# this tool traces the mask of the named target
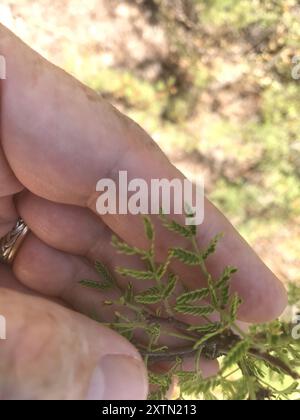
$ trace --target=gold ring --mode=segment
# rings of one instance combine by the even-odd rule
[[[22,219],[18,219],[18,220],[13,230],[0,240],[0,261],[6,264],[11,265],[19,249],[25,238],[29,232],[29,228]]]

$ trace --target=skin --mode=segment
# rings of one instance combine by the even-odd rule
[[[113,313],[99,305],[99,295],[77,284],[83,278],[98,279],[92,264],[97,258],[112,267],[117,265],[132,266],[132,260],[116,254],[108,244],[113,232],[129,243],[142,247],[146,246],[140,217],[129,215],[107,215],[100,218],[96,211],[96,184],[101,177],[116,179],[119,170],[128,170],[129,178],[142,178],[149,182],[151,178],[184,179],[183,175],[171,164],[148,135],[137,125],[119,112],[94,92],[46,61],[0,24],[0,54],[5,57],[7,66],[7,79],[1,82],[0,206],[0,237],[12,229],[18,216],[22,216],[32,231],[22,246],[11,269],[0,265],[0,309],[9,321],[9,340],[0,342],[0,379],[0,399],[15,398],[40,399],[50,398],[67,399],[94,398],[103,399],[144,399],[148,391],[145,368],[136,349],[116,334],[85,317],[94,311],[104,319],[110,320]],[[282,285],[220,212],[206,199],[205,206],[205,219],[199,230],[198,244],[202,248],[218,232],[226,233],[216,253],[209,261],[208,268],[214,276],[218,276],[226,264],[235,266],[240,270],[234,275],[232,289],[240,294],[244,302],[239,313],[239,320],[246,322],[266,322],[280,315],[287,303],[286,293]],[[196,271],[174,265],[188,288],[199,288],[204,281]],[[174,238],[158,226],[157,254],[163,257]],[[201,362],[205,376],[216,372],[216,364]]]

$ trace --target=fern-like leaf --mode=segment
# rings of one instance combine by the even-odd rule
[[[128,245],[127,243],[120,240],[115,236],[113,234],[112,240],[112,244],[113,246],[117,251],[119,253],[130,256],[134,255],[138,255],[144,257],[147,255],[147,252],[144,250]]]
[[[200,262],[199,256],[195,253],[190,251],[188,251],[182,248],[176,247],[178,248],[172,248],[171,250],[172,256],[185,264],[191,266],[198,265]]]
[[[157,287],[152,287],[138,295],[135,296],[135,300],[137,303],[144,304],[152,304],[159,303],[162,299],[162,295],[161,290]]]
[[[228,353],[223,362],[222,371],[223,372],[229,368],[233,365],[239,363],[242,359],[247,353],[248,349],[249,351],[250,344],[248,340],[244,340],[239,342],[228,352]]]
[[[102,277],[103,283],[103,285],[107,288],[116,286],[116,281],[114,277],[111,272],[106,265],[99,261],[96,261],[95,266],[95,268],[98,274]]]
[[[214,312],[214,308],[213,307],[209,305],[205,306],[194,306],[186,305],[176,304],[175,309],[178,312],[187,315],[202,316],[206,316]]]
[[[234,322],[237,318],[237,316],[238,310],[242,302],[241,298],[237,295],[239,294],[234,294],[236,295],[233,295],[230,306],[230,316],[231,322]]]
[[[149,217],[147,217],[147,216],[143,218],[144,225],[144,229],[146,236],[148,240],[153,241],[154,237],[154,227]]]
[[[154,280],[155,278],[155,273],[154,273],[151,271],[147,271],[137,270],[125,268],[118,267],[116,270],[118,273],[125,277],[131,277],[138,280]]]
[[[218,309],[219,303],[217,295],[213,282],[211,275],[209,275],[207,280],[210,297],[213,305],[216,309]]]
[[[204,260],[206,260],[211,254],[215,253],[217,245],[220,240],[223,236],[223,234],[218,234],[211,240],[207,248],[202,254],[203,261]]]
[[[83,280],[79,282],[80,285],[84,287],[93,289],[98,290],[104,291],[108,289],[107,285],[103,283],[89,280]]]
[[[231,279],[232,273],[233,275],[236,271],[237,273],[237,268],[231,266],[227,266],[223,271],[223,272],[220,277],[217,281],[215,285],[216,288],[219,289],[223,287],[223,286],[227,286],[230,279]]]
[[[162,222],[163,226],[171,232],[178,234],[183,237],[188,238],[192,238],[194,235],[194,226],[184,226],[179,224],[179,223],[174,220],[169,219],[163,214],[160,215]]]
[[[129,282],[127,286],[124,294],[124,298],[125,302],[130,304],[134,302],[134,291],[133,286],[131,282]]]
[[[179,277],[173,274],[171,272],[168,277],[168,281],[163,291],[163,299],[168,299],[173,293],[176,287],[177,282]]]
[[[179,305],[183,305],[189,303],[195,302],[196,301],[200,301],[205,298],[209,296],[209,289],[207,288],[201,288],[203,289],[193,290],[195,291],[186,292],[181,295],[177,298],[177,304]]]
[[[213,333],[219,330],[221,326],[221,324],[217,323],[210,323],[212,324],[196,325],[191,325],[188,329],[188,331],[194,331],[199,333],[200,334],[204,334]]]

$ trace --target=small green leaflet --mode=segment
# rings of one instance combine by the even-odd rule
[[[221,309],[225,309],[229,301],[230,297],[230,286],[228,285],[224,286],[223,286],[221,290],[220,303]]]
[[[223,236],[223,234],[218,234],[211,240],[207,248],[203,253],[202,256],[203,260],[205,260],[209,257],[208,256],[214,253],[216,249],[217,245],[219,241]]]
[[[239,342],[228,352],[228,353],[223,362],[222,371],[223,372],[227,369],[231,367],[232,365],[236,364],[241,361],[241,360],[246,354],[249,349],[250,345],[249,341],[248,340],[244,340]]]
[[[154,228],[152,223],[149,217],[144,217],[143,220],[144,224],[144,228],[147,239],[148,238],[151,242],[154,238]]]
[[[106,290],[110,287],[106,287],[108,286],[104,284],[99,282],[88,280],[83,280],[78,283],[84,287],[99,290]]]
[[[132,255],[139,255],[144,256],[147,254],[146,251],[143,250],[135,247],[133,247],[124,242],[119,240],[114,234],[112,237],[112,244],[114,248],[116,248],[117,252],[122,254],[131,256]]]
[[[184,305],[176,304],[175,309],[177,312],[182,313],[188,315],[201,316],[208,315],[214,312],[214,308],[213,307],[208,305],[206,306],[196,306]]]
[[[237,313],[240,306],[242,302],[241,298],[237,295],[239,294],[234,294],[236,295],[233,295],[230,306],[230,317],[232,322],[234,322],[235,321],[237,317]]]
[[[96,261],[95,266],[96,271],[99,273],[103,280],[103,284],[107,285],[105,286],[108,287],[112,287],[116,285],[116,281],[115,279],[106,265],[99,261]]]
[[[237,273],[237,268],[231,266],[227,266],[223,271],[223,272],[220,277],[217,281],[215,285],[216,288],[222,288],[224,285],[227,286],[230,279],[231,279],[232,273],[233,275],[236,271]]]
[[[189,251],[186,250],[182,248],[176,247],[178,248],[172,248],[170,252],[171,252],[172,256],[185,264],[190,265],[190,266],[197,265],[200,263],[200,259],[198,255],[196,253]]]
[[[161,289],[157,287],[152,287],[138,295],[135,296],[135,301],[142,304],[153,304],[158,303],[162,300],[162,296]]]
[[[211,333],[215,332],[219,330],[221,326],[221,324],[217,323],[210,323],[212,324],[196,325],[191,325],[188,329],[188,331],[195,331],[202,334]]]
[[[95,264],[95,268],[102,280],[101,282],[94,281],[90,280],[84,280],[80,281],[80,284],[85,287],[90,288],[101,290],[105,290],[110,289],[116,286],[116,281],[109,270],[104,264],[99,261],[98,260]]]
[[[207,288],[204,288],[200,289],[189,292],[184,293],[177,298],[177,304],[180,305],[181,305],[194,302],[197,301],[199,301],[209,296],[209,289]]]
[[[176,286],[177,280],[177,276],[170,274],[166,286],[162,287],[157,287],[159,286],[152,287],[145,291],[135,297],[136,302],[143,304],[153,304],[161,302],[164,299],[168,299],[172,294]]]
[[[139,280],[154,280],[155,278],[155,273],[154,273],[151,271],[144,271],[118,267],[116,270],[117,272],[123,276],[127,277],[131,277],[136,279]]]
[[[211,275],[209,275],[207,280],[210,297],[212,302],[213,306],[217,309],[219,305],[218,299],[214,286],[213,281]]]
[[[164,386],[166,385],[167,380],[166,376],[165,376],[161,374],[156,374],[152,372],[149,372],[148,377],[150,384]]]
[[[169,256],[167,260],[164,264],[159,265],[157,269],[156,274],[159,279],[162,279],[164,277],[168,270],[169,266],[171,262],[171,257],[169,253]]]
[[[183,372],[178,374],[179,380],[179,385],[182,392],[191,395],[198,395],[201,393],[205,393],[215,388],[219,383],[219,378],[213,377],[209,379],[202,379],[197,373]]]
[[[234,267],[228,266],[223,270],[223,272],[218,280],[215,285],[215,289],[219,290],[220,298],[220,305],[223,310],[227,307],[230,297],[230,282],[232,274],[233,274],[238,270]]]
[[[161,214],[160,217],[162,221],[163,226],[170,231],[178,234],[181,236],[186,238],[190,238],[194,236],[194,232],[195,232],[194,226],[183,226],[176,222],[176,221],[168,219],[164,214]]]
[[[124,298],[125,302],[129,303],[133,303],[134,301],[134,293],[133,286],[131,282],[129,282],[125,291]]]
[[[163,299],[168,299],[173,293],[176,287],[177,282],[179,277],[171,273],[168,277],[168,282],[163,291],[162,295]]]

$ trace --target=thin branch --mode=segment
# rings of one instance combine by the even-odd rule
[[[251,349],[249,350],[249,354],[250,354],[258,359],[262,360],[272,365],[291,377],[295,380],[299,380],[300,379],[300,375],[296,372],[291,369],[285,362],[278,358],[267,353],[264,353],[256,349]]]

